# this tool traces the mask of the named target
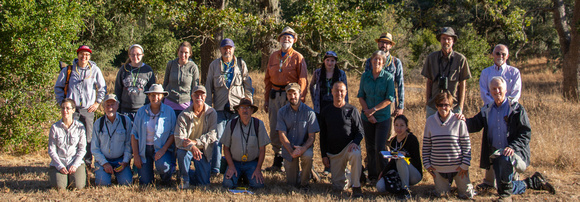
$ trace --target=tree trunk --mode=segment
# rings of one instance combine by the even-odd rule
[[[570,23],[570,35],[568,48],[568,52],[564,54],[563,69],[563,95],[564,99],[575,102],[579,102],[578,91],[578,70],[580,66],[580,49],[577,47],[580,47],[580,36],[578,30],[578,25],[580,18],[580,0],[575,0],[575,3],[573,13],[573,17]]]
[[[268,27],[272,27],[270,24],[271,22],[278,23],[280,18],[280,14],[279,1],[277,0],[260,0],[261,20],[262,26]],[[270,30],[270,33],[263,33],[260,38],[260,42],[258,43],[261,53],[261,70],[264,71],[267,67],[270,55],[274,52],[277,45],[277,40],[276,42],[274,30]]]
[[[200,78],[200,84],[205,85],[205,79],[206,79],[210,63],[217,58],[221,56],[219,49],[219,45],[223,37],[223,30],[219,29],[213,34],[213,38],[209,37],[202,39],[200,58],[201,56],[200,73],[201,73]],[[198,1],[198,3],[201,3],[219,10],[223,10],[225,7],[225,0],[208,0],[206,1]]]

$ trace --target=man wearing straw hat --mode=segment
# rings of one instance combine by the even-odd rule
[[[404,80],[403,67],[401,61],[395,57],[390,54],[390,50],[396,43],[392,40],[393,38],[391,34],[387,32],[381,34],[381,36],[374,40],[377,42],[378,48],[387,54],[387,58],[384,69],[393,75],[395,84],[397,88],[397,98],[395,103],[395,109],[391,117],[395,117],[399,115],[403,114],[404,108]],[[368,58],[365,62],[365,71],[370,71],[372,67],[371,66],[371,58]]]
[[[467,79],[471,78],[470,71],[466,57],[463,54],[453,51],[453,46],[457,41],[458,38],[454,31],[451,27],[442,27],[436,37],[441,44],[441,50],[433,52],[426,58],[421,74],[427,78],[426,89],[426,118],[436,113],[435,100],[436,95],[444,91],[449,91],[453,97],[453,103],[457,104],[453,107],[453,113],[462,113],[465,98],[466,82]]]
[[[275,154],[273,165],[265,170],[270,171],[281,171],[283,158],[281,156],[281,143],[278,137],[276,129],[277,117],[277,113],[279,109],[288,103],[285,90],[286,86],[290,83],[298,83],[300,87],[300,99],[303,103],[307,94],[307,88],[308,84],[307,77],[307,66],[303,55],[293,49],[292,45],[297,41],[298,35],[291,27],[285,27],[282,32],[278,35],[277,39],[280,43],[281,49],[275,52],[270,56],[264,79],[265,85],[265,92],[264,96],[265,100],[264,107],[265,112],[269,114],[270,137],[272,141],[272,148]]]
[[[251,99],[244,98],[234,108],[239,115],[239,118],[235,118],[228,122],[223,135],[220,141],[223,145],[224,149],[224,155],[228,164],[226,172],[223,179],[223,186],[227,188],[236,188],[238,185],[238,179],[243,176],[248,179],[250,188],[262,188],[264,185],[264,178],[261,169],[265,156],[265,148],[270,142],[264,123],[258,119],[251,116],[258,110],[257,106],[253,105]]]

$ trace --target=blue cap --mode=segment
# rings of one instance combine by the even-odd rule
[[[324,56],[324,58],[333,57],[336,59],[338,59],[337,54],[333,51],[327,51]]]
[[[221,47],[229,46],[234,47],[235,47],[233,40],[229,39],[230,38],[226,38],[222,40],[220,46]]]

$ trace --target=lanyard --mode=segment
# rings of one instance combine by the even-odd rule
[[[241,123],[239,124],[241,132],[242,132],[241,138],[242,144],[242,149],[245,155],[247,154],[248,142],[251,130],[252,121],[254,121],[251,119],[248,125],[249,125],[248,132],[244,132],[243,127],[243,123]],[[241,122],[241,118],[239,121]],[[244,141],[245,139],[245,143],[244,145]]]
[[[400,151],[400,149],[402,149],[406,142],[408,138],[408,134],[400,145],[399,144],[396,139],[396,136],[394,140],[395,141],[395,145],[394,149],[392,146],[391,148],[395,151]]]
[[[114,132],[113,133],[113,135],[110,132],[111,132],[110,126],[106,123],[106,120],[105,123],[107,126],[107,131],[109,138],[109,154],[111,153],[111,149],[112,139]],[[116,126],[113,128],[116,130],[112,130],[115,131],[117,130],[115,129],[119,126],[119,122],[117,122]],[[123,117],[118,117],[115,119],[121,118]],[[104,117],[102,118],[106,118],[108,117]]]
[[[126,71],[131,73],[131,78],[133,79],[132,83],[132,87],[136,87],[137,79],[139,75],[140,71],[139,71],[141,66],[136,68],[132,68],[132,67],[129,63],[130,68],[131,66],[131,71],[127,70],[127,65],[126,63],[124,68],[125,70]],[[135,74],[133,73],[135,69],[136,71],[137,69],[137,73]]]
[[[290,53],[286,53],[287,55],[287,57],[283,60],[282,61],[282,57],[281,55],[279,67],[279,72],[282,72],[282,67],[285,62],[291,57]]]

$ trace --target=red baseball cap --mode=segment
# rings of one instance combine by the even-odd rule
[[[83,45],[79,46],[79,47],[76,52],[77,52],[77,54],[81,51],[87,51],[92,54],[92,51],[89,46],[85,45]]]

